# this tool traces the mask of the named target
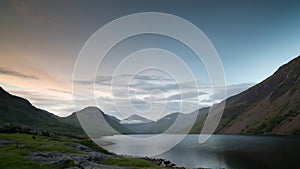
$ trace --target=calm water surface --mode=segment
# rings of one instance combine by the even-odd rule
[[[182,142],[166,152],[154,157],[167,159],[179,166],[183,166],[189,168],[203,167],[208,168],[253,169],[279,169],[300,168],[300,137],[288,136],[290,137],[264,136],[251,136],[229,135],[212,135],[205,143],[199,144],[198,141],[198,135],[187,135]],[[115,143],[104,147],[109,150],[117,154],[124,154],[138,156],[148,156],[151,150],[161,149],[168,144],[168,140],[177,135],[164,135],[165,139],[159,142],[151,143],[146,141],[138,142],[134,142],[126,136],[116,135],[105,137],[100,140]],[[138,137],[140,138],[151,137],[151,135],[129,135],[132,137]]]

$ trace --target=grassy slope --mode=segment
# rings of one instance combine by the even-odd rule
[[[31,151],[45,151],[58,152],[75,153],[79,153],[63,145],[62,142],[52,140],[46,137],[42,136],[35,136],[34,135],[35,139],[33,139],[33,135],[25,134],[7,134],[1,133],[0,138],[8,140],[15,142],[15,144],[4,146],[0,146],[0,151],[1,155],[0,158],[0,168],[13,169],[32,169],[36,168],[37,169],[42,168],[40,169],[55,168],[60,168],[57,166],[52,166],[44,164],[40,164],[33,162],[27,160],[22,157],[25,156]],[[19,146],[17,145],[24,145],[23,147]],[[45,145],[50,145],[48,146],[43,146]]]
[[[111,166],[116,166],[129,167],[134,169],[143,168],[147,168],[158,169],[161,167],[158,167],[154,164],[148,161],[142,159],[124,158],[107,158],[102,161],[103,164]]]
[[[73,153],[82,153],[82,152],[74,150],[70,147],[66,146],[65,142],[76,142],[87,146],[95,150],[108,154],[113,154],[98,146],[91,141],[86,139],[79,140],[53,137],[39,136],[27,134],[5,133],[0,133],[0,139],[10,140],[15,143],[3,146],[0,146],[0,168],[11,169],[55,169],[69,167],[73,165],[71,162],[65,166],[52,166],[45,164],[40,164],[24,159],[23,155],[24,157],[30,152],[40,151],[43,152],[50,152]],[[112,158],[108,158],[104,159],[101,163],[107,165],[133,168],[134,169],[140,168],[144,168],[151,169],[149,168],[157,169],[161,168],[148,161],[141,159],[130,158],[114,157]]]
[[[217,130],[218,133],[229,134],[293,134],[298,132],[300,128],[299,122],[300,116],[299,104],[300,94],[300,55],[296,58],[282,66],[270,77],[245,91],[226,100],[226,106],[220,123]]]
[[[59,117],[44,110],[35,107],[27,100],[20,97],[16,96],[10,94],[0,87],[0,126],[8,122],[12,122],[22,124],[33,128],[37,128],[49,131],[56,132],[64,134],[69,134],[81,136],[85,134],[82,129],[62,122]]]

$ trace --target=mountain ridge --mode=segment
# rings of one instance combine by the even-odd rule
[[[299,132],[300,127],[299,123],[297,124],[300,120],[299,112],[300,108],[300,55],[287,63],[279,67],[279,69],[266,79],[260,83],[237,95],[231,97],[227,99],[222,119],[217,129],[216,133],[227,134],[291,134]]]
[[[18,96],[13,95],[6,91],[1,87],[0,88],[0,125],[7,123],[18,123],[32,127],[58,132],[65,133],[83,134],[82,129],[74,127],[68,124],[61,122],[58,116],[46,111],[35,107],[27,100]]]
[[[134,124],[145,123],[149,123],[154,121],[148,119],[144,117],[139,115],[134,114],[120,121],[121,124]]]
[[[300,134],[300,65],[300,55],[289,62],[279,67],[279,69],[260,83],[234,96],[227,98],[223,115],[215,133],[222,134],[277,134],[281,135],[294,134]],[[105,114],[98,107],[88,107],[74,113],[67,117],[60,117],[41,109],[36,108],[27,100],[17,96],[12,95],[0,87],[0,120],[0,125],[6,122],[16,122],[31,125],[37,127],[66,132],[70,131],[75,132],[82,132],[81,124],[84,120],[79,122],[77,116],[80,115],[88,120],[90,117],[85,117],[86,112],[90,113],[91,117],[96,117],[104,119],[112,128],[108,127],[107,130],[103,130],[104,133],[140,134],[144,133],[151,134],[155,134],[164,132],[171,133],[185,133],[189,127],[188,123],[194,120],[196,120],[189,133],[199,134],[204,124],[210,108],[203,108],[188,114],[176,113],[172,113],[165,116],[155,122],[150,120],[148,123],[121,124],[122,120],[117,119],[116,117]],[[177,120],[177,125],[172,124]],[[180,115],[181,119],[176,120]]]

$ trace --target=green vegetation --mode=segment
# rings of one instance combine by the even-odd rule
[[[0,160],[0,168],[7,169],[46,169],[51,168],[50,165],[42,164],[40,164],[26,160],[21,156],[26,155],[26,151],[23,149],[18,149],[14,146],[1,146],[0,149],[0,155],[1,153]]]
[[[33,139],[33,136],[28,134],[24,134],[0,133],[0,138],[15,142],[12,144],[4,146],[0,146],[0,168],[11,169],[37,169],[42,168],[40,169],[54,168],[49,165],[44,164],[40,164],[33,162],[27,160],[22,157],[25,156],[31,151],[44,151],[67,152],[75,152],[69,148],[62,145],[62,143],[51,141],[48,140],[47,137],[41,136],[35,136],[35,139]],[[43,146],[47,144],[48,146]]]
[[[0,168],[7,169],[60,169],[75,166],[74,162],[71,160],[67,160],[67,162],[63,164],[57,165],[41,164],[27,160],[22,156],[24,156],[28,155],[28,152],[32,150],[25,147],[21,148],[19,148],[15,145],[11,145],[9,146],[0,146],[0,154],[1,152],[0,161]],[[52,147],[52,151],[61,152],[66,152],[64,151],[63,151],[59,148],[56,149]]]
[[[300,135],[300,130],[297,129],[295,130],[290,134],[296,135]]]
[[[59,119],[63,119],[44,110],[39,109],[35,107],[27,100],[20,97],[14,96],[10,94],[4,90],[0,86],[0,126],[2,126],[6,123],[12,123],[10,122],[21,124],[27,126],[31,128],[37,128],[42,129],[46,131],[58,133],[64,135],[72,134],[78,136],[84,136],[84,133],[82,129],[66,123],[65,123]]]
[[[198,133],[196,134],[200,133],[205,123],[206,119],[205,117],[204,119],[202,119],[194,124],[189,133]]]
[[[157,169],[161,168],[152,163],[143,159],[139,159],[125,158],[107,158],[103,160],[102,163],[106,165],[116,166],[125,167],[130,167],[134,169],[137,168],[150,168]]]
[[[115,155],[115,154],[110,152],[105,149],[104,149],[96,144],[92,141],[88,139],[82,139],[78,141],[73,141],[81,144],[82,144],[94,150],[107,154],[111,155]]]
[[[243,129],[242,134],[265,134],[272,131],[272,130],[275,126],[279,124],[284,120],[289,118],[294,117],[299,114],[298,109],[299,111],[300,105],[299,105],[294,109],[289,111],[287,114],[283,115],[282,112],[288,107],[289,101],[286,101],[281,107],[278,112],[265,118],[265,119],[258,121],[257,121],[249,126],[244,130]]]
[[[66,138],[50,136],[43,136],[35,135],[24,133],[0,133],[0,139],[11,141],[11,144],[4,145],[0,145],[0,168],[11,169],[59,169],[77,166],[73,160],[66,160],[64,163],[55,165],[41,164],[31,161],[25,159],[24,156],[28,156],[30,152],[52,152],[65,153],[80,154],[84,154],[84,152],[78,151],[68,146],[68,143],[78,143],[86,146],[94,150],[107,154],[112,155],[107,157],[102,161],[98,162],[105,165],[119,166],[128,167],[134,169],[140,168],[155,169],[161,169],[153,163],[149,161],[142,159],[128,158],[124,158],[116,156],[112,153],[100,147],[90,140],[86,138],[84,139],[78,139]]]
[[[65,143],[58,140],[56,141],[46,136],[34,136],[35,135],[25,134],[0,133],[0,138],[5,139],[11,141],[13,141],[15,146],[20,145],[22,145],[17,149],[24,150],[24,152],[33,151],[42,151],[53,152],[72,153],[81,153],[78,151],[72,150],[71,148],[66,146]],[[35,137],[35,139],[33,139],[33,136]],[[72,141],[71,139],[69,142]]]
[[[298,105],[293,109],[288,111],[289,112],[283,115],[282,112],[288,107],[289,101],[286,101],[281,107],[278,112],[275,113],[275,115],[267,117],[263,120],[254,122],[254,123],[247,127],[247,129],[242,131],[242,134],[265,134],[271,131],[275,126],[279,124],[284,120],[291,120],[292,118],[297,116],[300,112],[299,113],[300,108],[300,104]],[[295,135],[299,133],[299,130],[295,130],[290,133]]]
[[[230,104],[232,103],[226,104],[226,107],[225,107],[222,119],[220,122],[219,127],[220,125],[219,130],[223,130],[221,129],[231,126],[234,122],[235,119],[239,116],[241,112],[244,112],[250,105],[251,107],[251,103],[245,102],[241,102],[243,103]],[[254,104],[253,102],[252,104]],[[231,111],[228,111],[229,110]]]
[[[22,156],[27,156],[29,152],[34,152],[38,151],[45,152],[49,152],[72,153],[82,153],[75,150],[65,145],[65,141],[74,142],[75,140],[70,139],[70,140],[51,137],[44,136],[40,136],[28,134],[4,133],[0,133],[0,138],[3,139],[8,140],[14,143],[9,145],[4,146],[0,146],[0,168],[11,169],[49,169],[55,169],[64,168],[68,166],[75,166],[70,164],[73,162],[71,161],[68,163],[61,165],[52,166],[45,164],[41,164],[37,163],[27,160]]]

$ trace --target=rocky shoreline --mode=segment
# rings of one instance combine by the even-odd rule
[[[104,159],[109,158],[113,159],[114,158],[121,158],[140,159],[148,161],[154,164],[159,167],[163,168],[178,169],[185,169],[182,167],[178,167],[173,163],[167,160],[163,159],[144,157],[136,157],[121,155],[111,155],[107,154],[94,150],[89,147],[79,143],[67,142],[66,141],[65,146],[72,148],[75,152],[76,151],[80,153],[70,153],[39,151],[29,152],[24,158],[27,160],[35,162],[41,164],[48,164],[52,166],[60,166],[61,168],[72,169],[131,169],[127,167],[112,166],[101,164]],[[0,146],[14,145],[18,149],[23,147],[27,145],[16,143],[16,142],[4,139],[0,139]],[[43,145],[46,146],[48,145]]]
[[[88,152],[90,153],[86,155],[74,154],[67,153],[47,152],[33,152],[28,155],[30,156],[25,156],[26,159],[39,163],[43,163],[53,165],[59,165],[61,166],[68,165],[72,164],[73,166],[72,167],[68,167],[68,169],[92,169],[90,168],[97,169],[124,169],[128,167],[126,167],[106,166],[108,165],[99,164],[103,158],[113,158],[126,157],[128,156],[107,155],[97,152]],[[159,159],[146,157],[144,158],[140,158],[151,162],[158,166],[163,168],[178,169],[186,169],[183,167],[178,167],[173,163],[169,161],[164,159]]]
[[[175,164],[170,161],[165,159],[157,158],[143,157],[145,158],[141,158],[143,159],[151,162],[157,165],[158,166],[166,168],[179,169],[186,169],[183,167],[177,167],[176,164]]]
[[[96,149],[99,147],[95,145],[97,148],[88,146],[80,143],[81,138],[73,138],[66,136],[59,136],[52,133],[43,131],[36,129],[31,128],[26,126],[12,123],[9,123],[4,126],[0,128],[0,133],[8,133],[15,134],[24,133],[29,135],[30,139],[35,140],[39,137],[47,137],[50,141],[51,139],[58,140],[69,140],[60,142],[63,146],[68,148],[77,153],[62,152],[36,151],[30,151],[23,157],[27,160],[32,161],[39,164],[47,164],[51,166],[60,166],[60,168],[83,169],[123,169],[128,167],[119,167],[100,164],[105,159],[125,158],[126,159],[139,159],[147,161],[152,163],[159,167],[164,168],[179,169],[177,168],[183,169],[183,167],[176,167],[176,165],[170,161],[163,159],[152,158],[146,157],[136,157],[124,155],[115,155],[108,152],[101,152]],[[26,144],[17,141],[0,138],[0,147],[5,146],[12,146],[18,149],[22,149],[27,146],[31,146],[30,143]],[[54,146],[48,143],[44,143],[39,146],[44,147]],[[109,145],[114,143],[106,141],[108,142],[102,142],[102,144]],[[74,142],[75,139],[78,142]]]
[[[68,153],[48,152],[32,152],[28,154],[30,155],[24,157],[25,159],[39,163],[48,164],[55,166],[62,166],[62,168],[73,169],[103,169],[125,169],[125,167],[108,166],[99,163],[104,157],[108,158],[112,158],[110,155],[110,157],[104,154],[97,152],[89,152],[89,154],[74,154]]]

